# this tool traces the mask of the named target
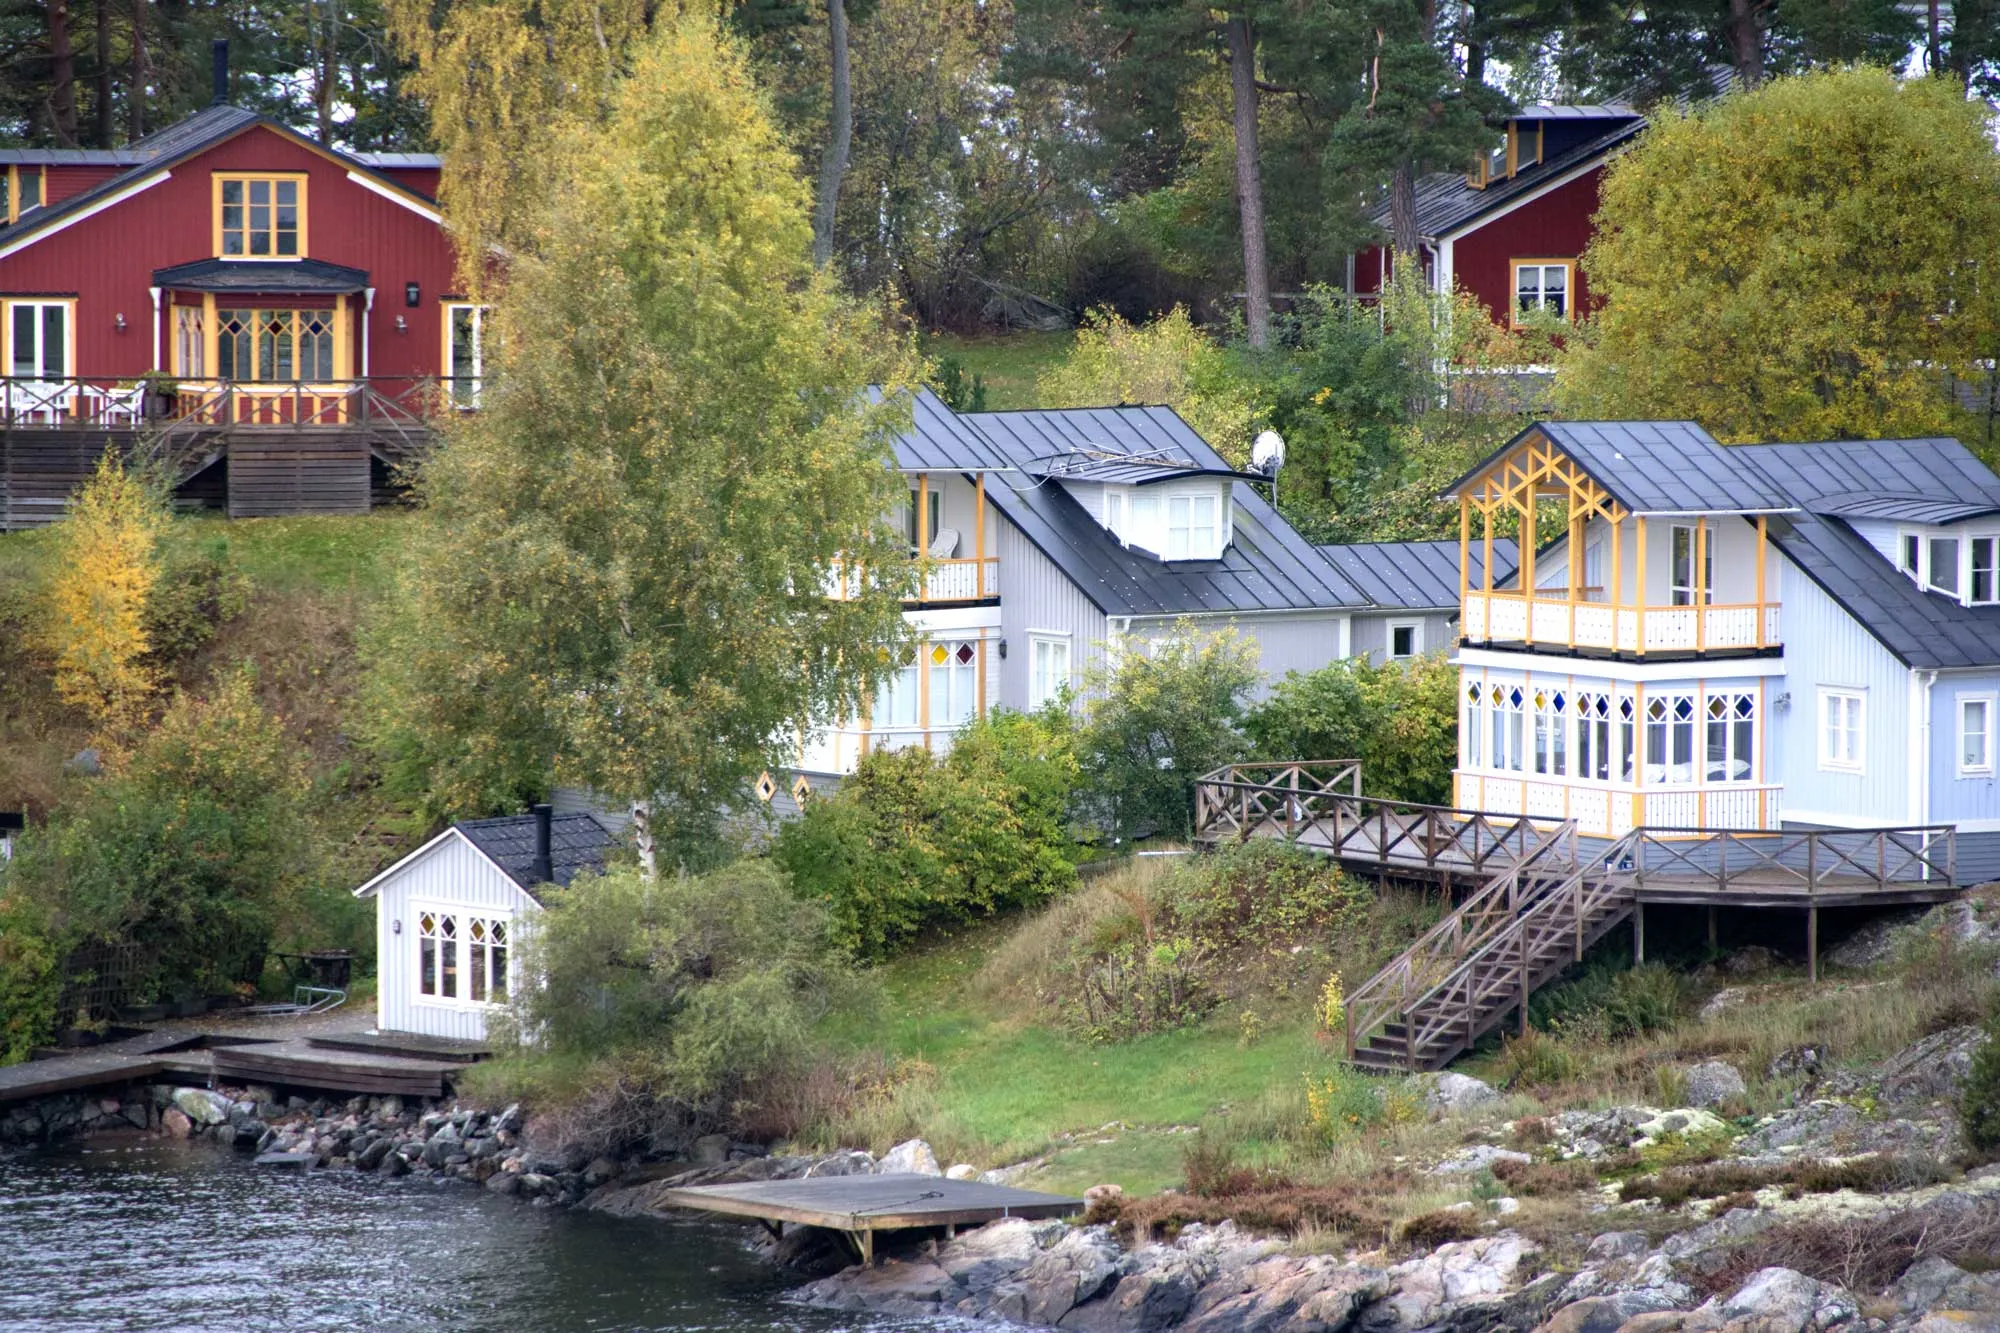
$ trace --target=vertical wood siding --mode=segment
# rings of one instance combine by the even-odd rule
[[[1291,671],[1309,672],[1330,663],[1340,656],[1341,621],[1347,618],[1345,612],[1303,612],[1297,615],[1241,617],[1214,615],[1187,617],[1200,630],[1208,633],[1232,628],[1256,648],[1260,680],[1251,693],[1252,701],[1267,698],[1273,685]],[[1177,620],[1169,618],[1134,623],[1133,637],[1155,639],[1170,635]]]
[[[1992,742],[1996,728],[1993,715],[2000,712],[2000,669],[1938,675],[1930,693],[1930,757],[1928,822],[2000,821],[2000,783],[1993,774],[1959,776],[1959,702],[1962,696],[1981,696],[1989,702],[1989,767],[1994,758]]]
[[[1028,707],[1030,656],[1027,634],[1031,630],[1068,631],[1071,641],[1072,688],[1080,690],[1086,667],[1102,659],[1108,628],[1106,615],[1051,561],[1012,524],[989,511],[989,534],[998,529],[1001,629],[1010,649],[1004,662],[995,653],[989,660],[989,703],[1019,710]]]
[[[1910,768],[1909,685],[1910,672],[1846,612],[1806,576],[1788,578],[1783,613],[1785,675],[1782,685],[1773,681],[1772,690],[1790,694],[1789,707],[1772,709],[1772,770],[1784,782],[1784,809],[1787,820],[1873,825],[1904,822],[1911,814]],[[1819,764],[1819,688],[1860,689],[1864,694],[1864,772],[1855,774],[1822,771]]]
[[[378,950],[378,1026],[384,1030],[477,1040],[486,1036],[484,1006],[431,1002],[418,994],[418,913],[421,904],[477,915],[506,916],[511,946],[523,919],[540,909],[528,895],[459,836],[453,834],[385,880],[376,895]]]
[[[1414,612],[1404,613],[1390,612],[1355,615],[1352,620],[1349,656],[1362,657],[1379,666],[1387,660],[1389,623],[1416,620],[1422,623],[1422,647],[1425,652],[1450,651],[1457,646],[1458,632],[1451,614]]]

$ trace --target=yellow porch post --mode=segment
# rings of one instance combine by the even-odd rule
[[[1760,649],[1766,646],[1765,637],[1765,566],[1767,555],[1767,515],[1759,514],[1757,521],[1757,541],[1755,571],[1755,590],[1756,644]]]
[[[985,537],[986,503],[984,471],[975,474],[976,490],[974,532],[974,555],[976,562],[976,586],[977,596],[982,599],[986,596],[985,577],[986,542]],[[984,716],[983,691],[984,649],[982,641],[981,659],[982,689],[981,709]]]
[[[1707,573],[1707,542],[1705,516],[1697,519],[1695,539],[1694,568],[1692,572],[1693,590],[1692,599],[1696,607],[1697,623],[1697,651],[1705,651],[1706,625],[1709,596]]]
[[[1643,656],[1646,646],[1646,611],[1648,603],[1646,517],[1642,514],[1636,517],[1636,576],[1635,602],[1637,627],[1636,632],[1636,654]]]
[[[1522,587],[1524,599],[1524,643],[1530,645],[1534,642],[1534,617],[1536,593],[1535,551],[1536,535],[1536,504],[1534,483],[1530,480],[1525,487],[1525,499],[1521,503],[1523,522],[1521,539],[1522,575]]]

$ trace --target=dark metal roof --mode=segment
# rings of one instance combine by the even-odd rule
[[[1636,513],[1786,512],[1796,503],[1754,467],[1745,465],[1737,454],[1691,421],[1614,421],[1610,422],[1536,422],[1492,454],[1443,493],[1450,498],[1533,432],[1543,433],[1621,503]]]
[[[1459,542],[1454,540],[1321,545],[1317,548],[1377,606],[1405,610],[1457,610],[1460,601]],[[1495,585],[1512,576],[1518,563],[1518,545],[1514,538],[1494,538]],[[1469,550],[1470,580],[1473,586],[1484,586],[1484,542],[1475,541]]]
[[[535,820],[533,814],[457,822],[453,827],[527,891],[538,887],[532,873],[535,847]],[[554,883],[567,886],[582,870],[603,870],[608,854],[620,840],[591,813],[558,814],[551,819],[551,858]]]
[[[1220,560],[1168,562],[1122,545],[1058,483],[1032,472],[1038,460],[1083,448],[1135,454],[1157,452],[1187,460],[1205,472],[1235,475],[1224,460],[1170,408],[1142,406],[955,415],[926,390],[915,402],[912,431],[896,448],[901,468],[989,472],[986,493],[996,507],[1108,616],[1147,616],[1366,607],[1367,598],[1279,516],[1253,484],[1230,480],[1234,539]]]
[[[111,149],[88,149],[15,147],[11,148],[0,148],[0,165],[129,165],[146,160],[129,148]]]
[[[1523,106],[1513,119],[1521,120],[1578,119],[1629,119],[1641,114],[1635,107],[1620,103],[1596,104],[1564,104],[1536,103]]]
[[[125,170],[56,203],[24,213],[15,224],[0,228],[0,245],[5,245],[91,207],[153,173],[200,152],[252,126],[262,126],[309,148],[327,153],[390,188],[429,202],[430,198],[387,175],[363,159],[313,142],[286,126],[242,108],[224,104],[208,106],[115,152],[131,156],[132,162]]]
[[[1803,512],[1772,527],[1771,539],[1796,565],[1907,666],[1928,669],[1979,667],[2000,663],[2000,606],[1965,606],[1946,596],[1925,591],[1849,525],[1847,518],[1901,518],[1905,521],[1945,523],[2000,512],[2000,480],[1957,440],[1932,438],[1738,446],[1730,451],[1791,496]],[[1881,512],[1861,513],[1870,495],[1882,501]]]
[[[1268,480],[1265,476],[1226,467],[1209,467],[1171,453],[1133,454],[1123,443],[1107,441],[1033,460],[1026,469],[1033,474],[1053,479],[1143,486],[1195,476],[1231,477],[1260,483]]]
[[[213,258],[153,271],[153,286],[196,291],[288,294],[357,292],[368,287],[368,271],[311,259],[268,261]]]
[[[1604,157],[1640,133],[1646,122],[1636,111],[1625,110],[1625,120],[1614,124],[1606,133],[1520,171],[1511,179],[1477,188],[1469,184],[1463,172],[1431,173],[1416,182],[1416,208],[1419,234],[1429,239],[1458,232],[1472,223],[1576,169]],[[1371,220],[1379,227],[1389,226],[1389,205],[1386,200],[1371,211]],[[1523,112],[1523,119],[1536,119],[1535,115]]]

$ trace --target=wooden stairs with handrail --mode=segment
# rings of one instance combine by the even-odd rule
[[[1363,1070],[1414,1072],[1440,1069],[1513,1014],[1525,1031],[1528,999],[1649,902],[1805,910],[1809,965],[1815,977],[1819,907],[1936,902],[1955,896],[1955,830],[1948,826],[1847,829],[1722,830],[1640,827],[1617,839],[1580,838],[1574,821],[1550,821],[1363,797],[1358,762],[1328,761],[1227,766],[1201,778],[1196,788],[1196,845],[1262,838],[1281,840],[1380,875],[1474,886],[1456,909],[1344,999],[1346,1057]]]

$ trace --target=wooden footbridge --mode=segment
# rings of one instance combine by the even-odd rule
[[[1580,838],[1574,824],[1364,797],[1358,762],[1233,765],[1208,774],[1197,785],[1196,842],[1206,846],[1255,838],[1276,839],[1333,857],[1352,872],[1433,882],[1466,895],[1458,908],[1346,999],[1347,1058],[1362,1068],[1415,1071],[1440,1069],[1513,1013],[1525,1030],[1528,998],[1618,925],[1633,921],[1636,958],[1644,960],[1644,909],[1648,903],[1804,910],[1809,971],[1816,981],[1820,908],[1930,903],[1956,897],[1954,830],[1949,826],[1750,831],[1639,827],[1617,839]]]

